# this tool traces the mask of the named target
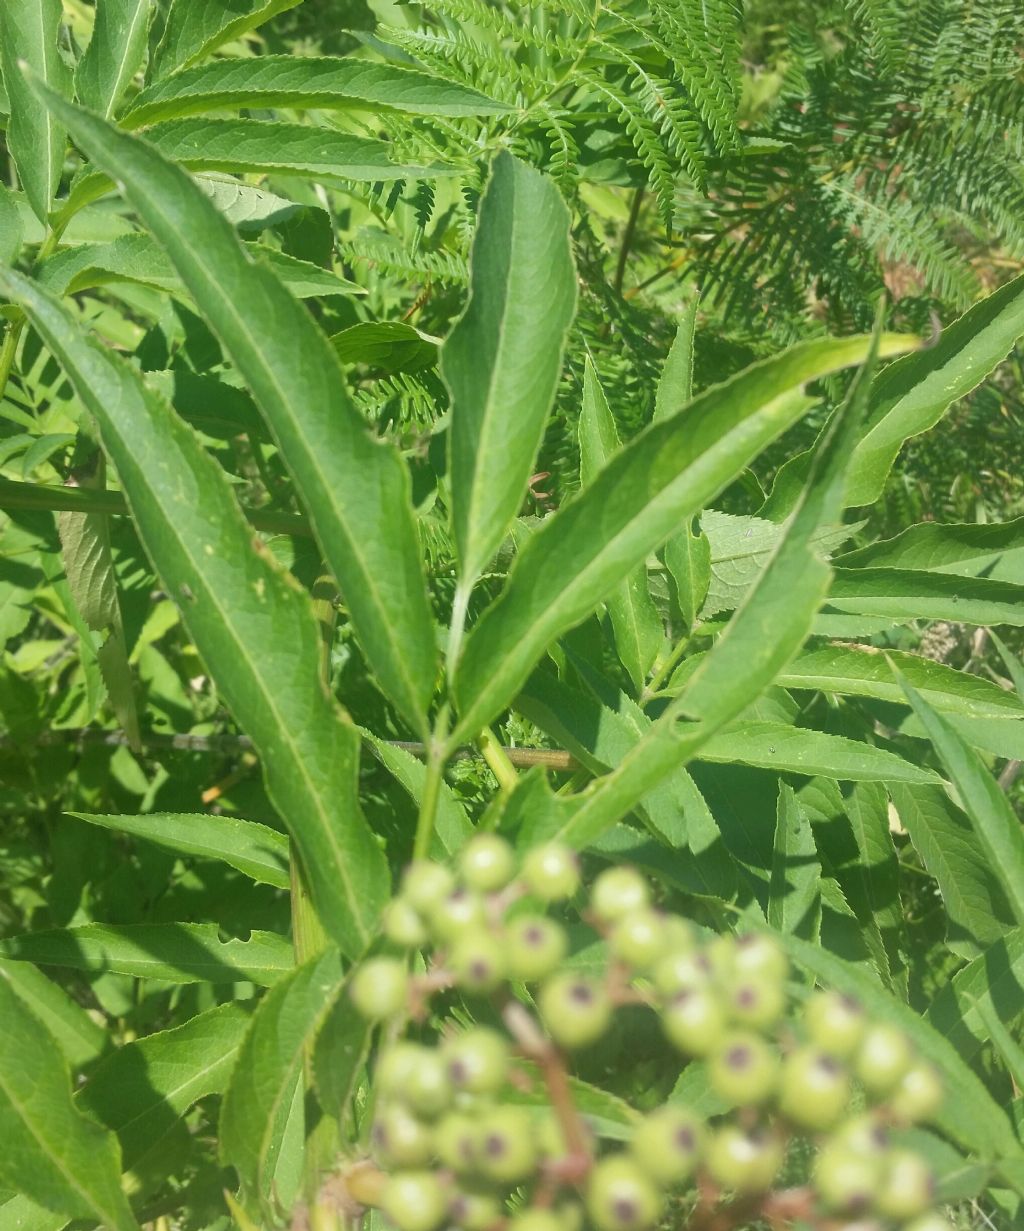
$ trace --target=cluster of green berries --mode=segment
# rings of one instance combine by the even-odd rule
[[[369,1153],[384,1177],[378,1203],[397,1231],[575,1231],[587,1224],[599,1231],[645,1231],[661,1222],[673,1197],[697,1190],[701,1201],[731,1194],[747,1203],[776,1189],[794,1141],[810,1139],[816,1149],[798,1216],[806,1225],[855,1226],[861,1231],[949,1231],[947,1222],[932,1210],[936,1179],[921,1156],[890,1141],[899,1129],[934,1118],[944,1097],[941,1080],[897,1028],[871,1020],[857,1001],[830,990],[813,991],[801,1004],[790,997],[788,958],[773,938],[762,933],[704,938],[689,921],[654,907],[646,880],[632,867],[609,868],[596,878],[583,916],[606,945],[607,961],[600,975],[572,966],[568,932],[547,910],[578,895],[581,874],[575,853],[557,843],[534,848],[520,863],[509,844],[495,834],[478,834],[462,853],[457,872],[431,861],[412,865],[386,915],[383,934],[394,947],[424,953],[428,965],[411,974],[408,956],[371,958],[354,974],[350,993],[359,1013],[385,1027],[374,1074]],[[704,1065],[710,1090],[731,1112],[709,1118],[671,1101],[636,1119],[628,1143],[599,1141],[572,1104],[564,1057],[605,1037],[620,1005],[648,1005],[676,1054]],[[432,994],[452,988],[492,1002],[502,1026],[446,1027],[429,1044],[413,1040]],[[541,1106],[528,1094],[540,1079],[547,1083]]]

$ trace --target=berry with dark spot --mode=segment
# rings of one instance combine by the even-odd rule
[[[530,914],[517,917],[509,923],[506,936],[505,951],[510,977],[527,982],[533,982],[543,979],[557,969],[564,959],[568,951],[568,939],[564,929],[557,923],[541,915]]]
[[[726,1035],[720,1040],[708,1063],[708,1076],[711,1087],[719,1096],[735,1105],[754,1106],[765,1102],[776,1090],[779,1078],[780,1062],[778,1051],[760,1036],[751,1032],[736,1031]]]
[[[607,989],[602,984],[587,976],[568,972],[550,977],[541,987],[537,999],[542,1019],[555,1042],[569,1049],[584,1047],[597,1041],[607,1030],[612,1020],[613,1008]]]
[[[662,1211],[663,1197],[658,1188],[632,1158],[619,1154],[602,1159],[595,1165],[588,1180],[585,1195],[586,1210],[599,1231],[643,1231],[657,1223]]]
[[[666,1105],[649,1114],[633,1133],[630,1149],[635,1161],[654,1182],[665,1187],[676,1185],[690,1178],[696,1168],[705,1139],[705,1128],[701,1119],[694,1113],[680,1107]]]

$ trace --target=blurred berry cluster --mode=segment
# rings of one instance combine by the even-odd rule
[[[580,893],[580,871],[575,853],[557,843],[536,847],[519,862],[508,843],[495,834],[477,834],[462,854],[457,873],[432,861],[411,865],[385,917],[385,939],[407,955],[371,957],[354,974],[349,991],[358,1012],[384,1027],[374,1072],[370,1158],[359,1163],[354,1200],[378,1207],[398,1231],[579,1231],[642,1231],[659,1225],[737,1227],[764,1219],[772,1226],[949,1231],[946,1220],[933,1210],[935,1178],[921,1155],[892,1141],[900,1130],[935,1117],[943,1098],[942,1080],[899,1029],[871,1019],[857,1001],[831,990],[801,995],[781,946],[768,934],[703,936],[688,920],[654,907],[646,880],[632,867],[612,867],[597,876],[581,919],[605,942],[607,961],[600,975],[572,967],[568,932],[546,909]],[[645,1006],[658,1017],[672,1053],[705,1064],[707,1085],[726,1114],[706,1116],[672,1100],[636,1119],[625,1141],[600,1141],[574,1103],[566,1055],[600,1041],[621,1005]],[[429,1043],[413,1040],[434,996],[453,989],[492,1001],[500,1027],[447,1023]],[[808,1158],[802,1184],[781,1185],[790,1157]],[[545,1095],[541,1106],[522,1095],[538,1078]]]

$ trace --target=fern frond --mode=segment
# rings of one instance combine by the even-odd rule
[[[647,170],[651,186],[659,203],[659,210],[666,229],[672,230],[675,202],[675,182],[670,161],[658,131],[644,110],[624,91],[594,74],[584,74],[582,81],[588,88],[607,99],[620,114],[640,162]]]
[[[448,251],[430,251],[421,246],[415,251],[406,248],[394,234],[375,228],[362,228],[352,237],[339,243],[340,255],[346,263],[354,266],[362,264],[369,269],[411,280],[434,281],[462,286],[468,282],[468,270],[465,257]]]
[[[736,115],[739,92],[739,35],[738,14],[731,0],[652,0],[651,11],[664,48],[699,113],[713,135],[718,148],[723,151],[735,149],[739,142]]]
[[[900,67],[906,60],[908,51],[906,33],[907,12],[894,0],[845,0],[856,22],[866,30],[872,54],[882,69],[891,71]]]

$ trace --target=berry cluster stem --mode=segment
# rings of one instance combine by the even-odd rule
[[[591,1166],[592,1159],[586,1133],[572,1097],[567,1071],[560,1052],[543,1033],[525,1008],[518,1002],[510,1001],[503,1010],[503,1020],[525,1055],[537,1063],[547,1090],[548,1098],[563,1134],[568,1152],[564,1161],[563,1178],[572,1183],[577,1183],[584,1178]]]

